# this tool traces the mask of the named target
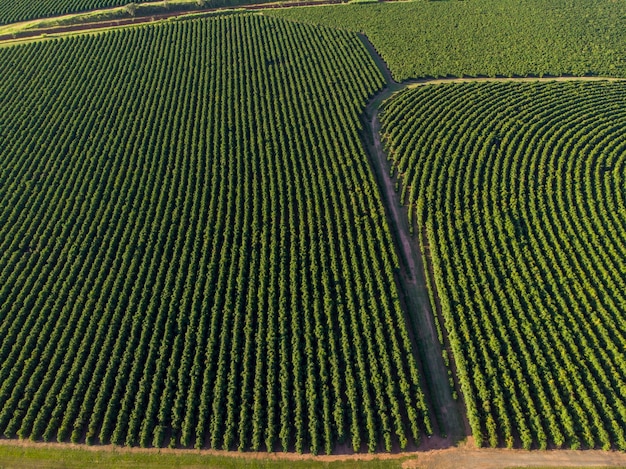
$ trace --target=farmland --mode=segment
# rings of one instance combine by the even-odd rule
[[[381,74],[356,34],[250,15],[229,16],[152,26],[0,49],[0,219],[0,430],[8,437],[125,445],[329,452],[343,440],[355,451],[400,448],[432,431],[417,361],[413,353],[393,273],[398,267],[381,201],[358,136],[359,117],[368,99],[383,83]]]
[[[569,0],[472,0],[468,1],[422,1],[376,4],[355,4],[286,9],[266,13],[283,18],[364,33],[372,42],[385,61],[397,81],[423,77],[470,76],[585,75],[626,76],[626,3],[600,0],[581,0],[573,2]]]
[[[626,245],[623,234],[626,221],[624,178],[626,95],[625,83],[596,82],[592,83],[479,83],[434,85],[406,91],[386,103],[381,113],[382,133],[418,243],[430,257],[436,289],[456,364],[474,440],[479,445],[539,448],[556,447],[626,449],[626,358],[624,354],[626,305],[624,280]]]
[[[625,2],[596,0],[498,0],[375,2],[299,7],[281,2],[234,10],[243,0],[143,2],[129,9],[116,0],[0,1],[0,49],[0,466],[55,461],[61,467],[138,465],[312,467],[365,463],[372,467],[500,467],[567,464],[624,465],[626,461],[626,131],[626,79],[626,29]],[[218,8],[177,18],[180,11],[206,7]],[[54,14],[104,8],[57,18]]]

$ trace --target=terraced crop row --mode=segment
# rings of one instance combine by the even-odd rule
[[[358,137],[359,116],[368,98],[383,84],[381,75],[357,35],[256,16],[240,15],[123,30],[0,50],[0,414],[0,429],[7,437],[149,446],[176,445],[202,447],[330,452],[336,443],[347,439],[355,451],[404,445],[432,430],[394,279],[397,263],[380,199]]]
[[[458,372],[472,430],[477,444],[535,447],[564,446],[626,449],[626,213],[626,83],[488,83],[427,86],[406,92],[387,103],[382,118],[383,136],[416,230],[416,242],[430,250],[435,281]]]

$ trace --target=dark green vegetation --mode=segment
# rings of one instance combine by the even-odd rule
[[[451,76],[516,76],[536,75],[593,74],[603,76],[626,76],[626,3],[622,1],[590,0],[473,0],[469,1],[437,1],[296,8],[269,12],[280,17],[355,31],[364,32],[384,58],[396,80],[401,81],[409,78]]]
[[[498,83],[435,85],[404,92],[386,104],[381,118],[385,142],[421,246],[431,255],[434,278],[458,371],[473,435],[478,445],[500,445],[545,448],[549,445],[626,449],[626,235],[626,83]]]
[[[390,449],[394,440],[402,447],[431,429],[394,279],[397,263],[379,195],[359,139],[359,117],[369,96],[383,85],[380,73],[357,35],[258,16],[234,15],[206,20],[150,26],[0,50],[0,365],[0,429],[6,436],[49,440],[153,446],[161,445],[326,452],[345,439],[354,450]]]

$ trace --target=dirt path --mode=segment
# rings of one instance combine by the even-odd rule
[[[613,82],[626,81],[626,78],[605,77],[591,76],[556,76],[554,77],[548,76],[542,77],[475,77],[424,79],[409,80],[400,84],[401,89],[410,88],[414,88],[419,86],[452,83],[496,82],[570,82],[574,81],[583,82],[600,82],[598,81]]]
[[[359,37],[370,54],[370,55],[376,64],[383,75],[388,88],[393,87],[398,85],[398,82],[395,81],[387,64],[373,44],[366,35],[362,33],[358,33]],[[382,90],[381,93],[385,93],[385,90]]]
[[[234,459],[256,460],[303,461],[313,460],[323,462],[350,461],[395,460],[417,457],[416,453],[365,453],[349,454],[313,455],[309,453],[301,454],[290,452],[243,452],[208,449],[165,448],[148,448],[107,445],[89,445],[78,443],[36,442],[26,439],[12,439],[0,438],[0,446],[32,448],[41,448],[53,450],[71,450],[97,452],[114,452],[122,454],[129,454],[138,453],[153,454],[157,452],[161,454],[182,455],[195,454],[209,456],[230,457]]]
[[[427,394],[432,414],[435,418],[436,432],[443,436],[431,442],[424,441],[420,447],[421,451],[433,445],[440,447],[452,446],[464,438],[467,433],[463,417],[465,413],[461,405],[453,399],[448,379],[448,373],[444,363],[431,308],[424,274],[425,270],[419,248],[410,234],[407,212],[400,202],[399,195],[395,190],[395,182],[390,175],[390,169],[380,138],[380,126],[378,111],[383,102],[397,92],[403,89],[408,85],[396,83],[386,65],[373,46],[365,36],[360,36],[386,79],[387,85],[384,89],[372,98],[366,109],[365,116],[367,132],[366,144],[379,185],[390,225],[402,264],[399,278],[401,289],[404,295],[408,318],[413,327],[413,334],[422,364],[422,369],[427,385]]]
[[[428,393],[440,433],[447,436],[453,444],[464,438],[466,431],[463,419],[464,409],[453,398],[448,379],[448,372],[442,357],[442,351],[437,334],[437,330],[430,304],[422,256],[417,243],[410,234],[407,212],[399,200],[399,195],[395,190],[395,183],[390,175],[387,159],[381,143],[378,110],[375,110],[370,123],[370,131],[373,137],[373,157],[379,181],[382,185],[383,199],[398,242],[404,269],[401,280],[410,316],[415,328],[415,333],[422,359],[422,363],[428,386]]]
[[[182,455],[195,454],[208,457],[207,464],[211,464],[210,456],[233,458],[233,460],[242,460],[242,466],[248,467],[251,461],[314,461],[324,464],[336,462],[354,462],[354,467],[359,468],[359,462],[379,460],[397,460],[405,469],[502,469],[516,467],[626,467],[626,453],[608,452],[599,450],[579,451],[564,450],[542,451],[533,451],[498,449],[477,449],[467,446],[425,452],[388,454],[389,453],[311,456],[310,454],[250,452],[162,448],[158,450],[159,454],[170,455]],[[135,454],[140,453],[153,454],[156,450],[151,448],[121,447],[110,445],[98,445],[90,446],[81,444],[33,442],[29,440],[14,440],[0,439],[0,446],[43,448],[51,451],[50,461],[68,457],[68,452],[77,451],[104,452],[122,454]],[[42,466],[47,462],[42,459]]]
[[[403,462],[402,467],[407,469],[414,468],[443,469],[499,469],[517,467],[556,467],[560,468],[571,467],[626,467],[626,454],[617,452],[609,452],[598,450],[583,451],[563,450],[533,451],[498,449],[472,449],[454,448],[420,454],[416,460],[410,460]]]

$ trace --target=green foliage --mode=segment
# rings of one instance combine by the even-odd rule
[[[266,13],[289,19],[330,26],[365,33],[385,60],[397,81],[422,77],[468,76],[576,75],[626,76],[626,3],[621,1],[589,0],[473,0],[464,2],[450,1],[388,3],[372,5],[347,5],[294,8]]]
[[[549,445],[626,449],[626,359],[624,352],[626,337],[626,201],[623,191],[626,173],[626,82],[554,83],[483,83],[432,85],[405,92],[387,103],[382,118],[383,132],[410,207],[421,207],[413,214],[431,249],[436,284],[476,444],[545,448]]]
[[[398,264],[375,184],[359,139],[359,117],[369,97],[384,84],[382,77],[357,35],[249,14],[162,24],[0,50],[0,182],[0,430],[8,437],[145,446],[174,445],[236,449],[330,452],[338,441],[349,439],[355,451],[389,449],[394,441],[403,446],[431,428],[393,274]]]

